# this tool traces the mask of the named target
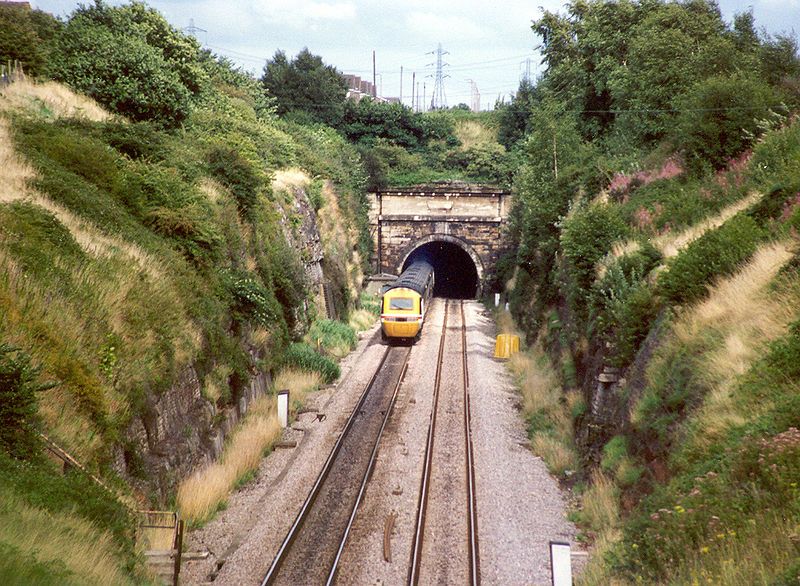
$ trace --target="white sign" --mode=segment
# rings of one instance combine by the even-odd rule
[[[282,428],[286,428],[288,425],[289,390],[283,390],[278,392],[277,397],[277,410],[280,424]]]
[[[552,582],[553,586],[572,586],[571,557],[569,543],[551,542],[550,543],[550,550],[552,577]]]
[[[500,293],[496,293],[494,294],[495,302],[495,307],[498,307],[500,303]]]

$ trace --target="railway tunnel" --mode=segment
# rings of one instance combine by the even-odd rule
[[[443,240],[432,240],[417,247],[408,255],[403,264],[402,271],[416,260],[425,260],[433,266],[435,278],[434,296],[458,299],[471,299],[477,296],[480,281],[478,269],[476,262],[465,249],[455,243]]]
[[[370,231],[373,243],[375,282],[384,283],[383,275],[397,275],[416,259],[423,258],[434,266],[436,277],[436,295],[453,298],[474,298],[489,292],[487,286],[492,282],[497,261],[508,248],[505,232],[508,214],[511,207],[511,194],[498,187],[485,185],[446,182],[407,187],[387,188],[370,194]]]

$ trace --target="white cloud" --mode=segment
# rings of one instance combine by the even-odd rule
[[[313,19],[332,20],[355,20],[357,13],[355,4],[350,2],[334,4],[311,2],[306,8],[306,16]]]
[[[435,14],[430,12],[411,12],[405,20],[409,31],[431,39],[446,40],[455,38],[476,40],[485,38],[487,32],[472,21],[462,16],[444,15]]]
[[[318,24],[322,21],[351,21],[357,19],[357,11],[355,2],[318,2],[306,0],[271,0],[254,4],[253,9],[270,24],[280,24],[296,28],[302,28]]]

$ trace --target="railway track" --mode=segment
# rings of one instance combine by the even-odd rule
[[[395,401],[406,370],[411,349],[388,346],[374,375],[365,388],[292,526],[287,534],[262,582],[262,586],[274,584],[333,584],[341,555],[376,459],[379,443]],[[353,478],[362,478],[360,485],[353,482]]]
[[[450,306],[456,303],[449,300],[446,304],[436,370],[432,403],[409,567],[408,584],[457,583],[480,584],[480,576],[474,465],[470,423],[469,376],[467,360],[466,329],[463,302],[459,302],[457,319],[460,323],[460,336],[448,337]],[[459,459],[464,462],[464,474],[459,479],[454,462]],[[426,533],[431,533],[432,537],[425,541]]]

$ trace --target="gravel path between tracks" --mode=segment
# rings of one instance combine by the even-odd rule
[[[576,527],[566,519],[566,502],[556,480],[549,474],[543,461],[530,451],[525,425],[519,411],[520,397],[503,362],[493,359],[495,323],[481,304],[465,301],[474,454],[475,460],[481,582],[485,585],[547,585],[551,584],[549,541],[569,542],[576,551]],[[343,557],[338,583],[346,585],[400,585],[406,581],[431,400],[439,337],[445,304],[437,299],[426,322],[424,337],[414,346],[406,379],[382,443],[378,461]],[[387,522],[392,529],[389,542],[392,562],[384,560],[384,542]]]
[[[550,585],[548,541],[568,541],[575,547],[576,528],[566,519],[566,503],[556,481],[549,475],[542,460],[531,453],[524,423],[519,412],[519,396],[503,363],[493,359],[495,324],[488,312],[478,302],[465,302],[475,460],[481,577],[483,584]],[[264,459],[255,480],[231,497],[227,508],[203,528],[188,533],[187,551],[209,551],[207,560],[184,562],[181,577],[182,584],[204,584],[215,574],[214,585],[259,584],[345,422],[382,356],[383,346],[376,341],[374,328],[343,363],[343,378],[335,388],[324,390],[312,397],[309,406],[328,416],[320,423],[314,413],[303,414],[284,438],[298,440],[298,448],[276,450]],[[439,337],[444,311],[442,299],[433,302],[422,339],[412,348],[409,370],[384,437],[375,470],[345,551],[337,584],[403,584],[406,579],[417,500]],[[392,529],[389,542],[392,562],[384,561],[384,534],[388,522]]]

